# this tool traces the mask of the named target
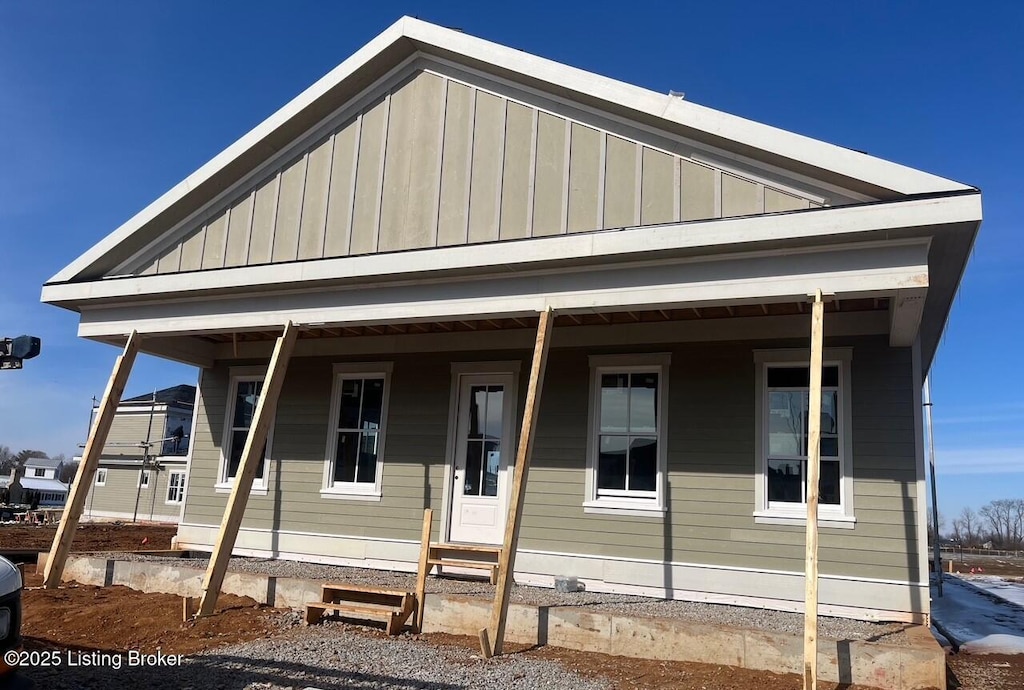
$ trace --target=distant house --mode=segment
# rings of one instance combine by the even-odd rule
[[[59,507],[65,504],[69,488],[66,484],[62,483],[59,478],[64,462],[58,459],[42,458],[29,458],[22,467],[13,469],[8,475],[0,477],[0,488],[8,489],[8,502],[13,504],[18,503],[48,507]]]
[[[125,400],[120,403],[105,445],[85,507],[84,516],[90,518],[178,522],[185,491],[186,468],[191,432],[195,387],[183,384]]]

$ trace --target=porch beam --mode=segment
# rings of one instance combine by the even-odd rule
[[[52,590],[59,586],[73,539],[91,487],[99,459],[140,346],[141,337],[134,329],[129,335],[122,354],[117,357],[100,405],[96,422],[91,431],[72,485],[66,505],[52,543],[44,574],[44,587]]]
[[[198,616],[211,616],[215,607],[258,467],[263,462],[264,446],[275,411],[299,328],[289,320],[285,325],[282,335],[278,338],[269,366],[264,385],[258,399],[253,420],[249,430],[215,545],[204,580]]]
[[[507,275],[462,281],[448,286],[424,300],[426,285],[363,286],[357,292],[349,289],[252,295],[235,298],[214,297],[197,305],[169,301],[82,310],[79,335],[93,338],[121,334],[134,327],[142,333],[164,335],[275,329],[284,321],[317,322],[350,327],[433,321],[449,332],[459,320],[524,317],[551,307],[560,313],[595,314],[606,323],[610,312],[752,304],[798,301],[823,283],[844,299],[893,295],[897,290],[928,287],[928,244],[920,242],[883,242],[804,252],[772,252],[736,256],[729,262],[693,259],[635,265],[620,265],[597,272],[569,271],[541,275]]]
[[[807,507],[805,564],[805,618],[804,641],[804,690],[817,690],[817,619],[818,597],[818,527],[817,523],[819,494],[822,379],[824,302],[821,289],[815,292],[811,322],[811,345],[809,378]]]
[[[553,310],[549,307],[540,314],[524,414],[516,456],[513,481],[502,549],[499,561],[497,587],[489,627],[480,630],[481,650],[485,659],[502,653],[510,592],[511,588],[526,488],[550,342],[550,333],[554,320]]]

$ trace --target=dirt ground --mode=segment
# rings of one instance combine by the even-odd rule
[[[108,523],[91,523],[78,526],[72,546],[72,552],[102,551],[170,550],[170,541],[178,529],[175,525],[130,524]],[[51,547],[56,530],[56,525],[40,525],[2,524],[0,528],[0,551],[9,550],[40,551],[47,550]]]
[[[970,573],[971,568],[980,569],[985,574],[994,575],[1014,579],[1024,577],[1024,558],[981,556],[966,555],[962,561],[958,558],[952,560],[954,572]],[[949,562],[944,559],[943,564],[943,572],[948,572]]]
[[[947,690],[1018,690],[1024,687],[1024,655],[973,655],[962,653],[947,656]]]
[[[193,654],[203,650],[270,636],[281,628],[274,621],[276,610],[256,604],[252,599],[223,594],[218,601],[218,615],[182,624],[182,599],[176,595],[143,593],[123,586],[103,587],[68,585],[56,590],[32,589],[42,584],[41,575],[30,575],[23,596],[23,616],[22,631],[27,650],[53,648],[83,648],[107,651],[139,650],[144,653],[154,653],[159,648],[166,654]]]

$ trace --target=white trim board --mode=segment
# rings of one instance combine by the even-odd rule
[[[417,51],[433,53],[538,83],[555,91],[576,94],[586,101],[604,103],[684,128],[703,139],[731,142],[738,148],[750,148],[903,194],[969,190],[968,186],[901,165],[722,112],[585,71],[409,17],[402,17],[337,67],[59,272],[49,282],[64,282],[72,279],[117,245],[215,177],[234,160],[252,151],[301,115],[308,113],[313,105],[360,72],[364,72],[385,53],[395,55],[383,68],[387,70]]]

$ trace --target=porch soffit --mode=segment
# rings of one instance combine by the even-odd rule
[[[224,266],[232,233],[229,207],[252,222],[259,218],[257,189],[232,201],[219,197],[267,164],[265,151],[280,151],[305,141],[300,158],[284,161],[274,174],[274,197],[267,191],[262,201],[280,215],[284,234],[278,259],[296,257],[329,235],[301,220],[330,214],[330,173],[340,131],[324,127],[339,110],[365,94],[404,61],[428,54],[452,71],[478,71],[506,90],[545,94],[559,105],[550,112],[499,93],[474,92],[473,112],[494,111],[481,122],[522,128],[535,141],[543,131],[555,137],[560,123],[565,155],[539,168],[535,158],[556,151],[556,146],[507,147],[502,136],[482,136],[501,155],[491,170],[462,169],[462,174],[515,190],[523,205],[505,210],[497,197],[474,207],[489,220],[466,228],[488,233],[535,231],[532,215],[551,213],[560,225],[547,231],[608,227],[640,223],[686,218],[685,187],[677,182],[692,167],[719,185],[712,194],[713,216],[763,212],[775,203],[783,210],[798,204],[823,203],[814,188],[831,187],[838,202],[971,189],[964,185],[578,70],[409,18],[403,18],[309,89],[56,275],[50,283],[95,279],[120,268],[159,272],[162,254],[151,264],[140,253],[173,229],[202,236],[187,251],[198,256],[198,268]],[[419,137],[420,123],[403,115],[418,100],[437,104],[436,131],[441,132],[461,83],[450,74],[427,78],[422,73],[356,117],[380,128],[366,146],[368,152],[377,144],[378,177],[353,169],[353,220],[360,192],[369,200],[390,188],[389,168],[399,179],[422,163],[440,172],[439,159],[448,143],[442,133],[432,146],[412,147],[413,153],[386,166],[391,132],[391,101],[395,101],[396,141]],[[374,217],[367,235],[374,249],[403,243],[408,211],[369,205],[365,215]],[[563,181],[575,171],[582,177],[568,180],[565,189],[587,189],[575,199],[565,190],[561,199],[541,200],[536,195],[562,186],[536,188],[539,173],[561,163]],[[560,110],[568,107],[621,121],[615,127],[603,130]],[[601,179],[594,158],[613,174],[628,182],[630,154],[634,157],[633,189]],[[774,168],[800,188],[759,178],[756,172]],[[411,189],[430,201],[429,208],[444,206],[439,192]],[[184,219],[208,211],[194,228],[182,230]],[[612,132],[623,127],[646,134],[633,138]],[[652,126],[670,146],[649,139]],[[474,214],[472,198],[468,209],[452,205],[459,213]],[[835,190],[835,180],[847,183],[847,193]],[[561,118],[552,128],[542,124],[549,117]],[[178,271],[187,252],[183,242],[178,259]],[[643,175],[644,165],[662,174]],[[306,195],[307,179],[318,192]],[[268,260],[276,259],[268,238]],[[456,122],[470,119],[454,112]],[[353,153],[364,144],[352,142]],[[416,233],[414,242],[428,241]]]

